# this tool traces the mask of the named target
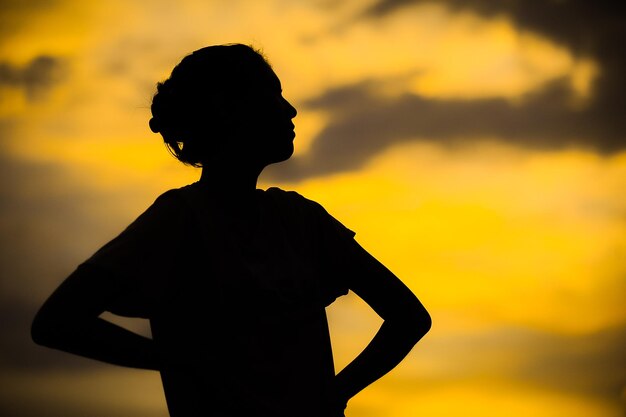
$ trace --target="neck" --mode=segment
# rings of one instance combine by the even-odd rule
[[[226,162],[216,162],[209,165],[203,166],[200,181],[207,184],[210,184],[213,191],[231,195],[244,194],[256,191],[258,178],[264,168],[252,168],[249,166],[240,166]]]

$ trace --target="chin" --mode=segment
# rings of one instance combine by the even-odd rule
[[[293,143],[289,143],[289,145],[282,148],[278,150],[270,156],[268,165],[271,164],[283,162],[291,158],[294,152],[294,147]]]
[[[289,148],[284,150],[286,151],[284,153],[276,162],[282,162],[287,160],[290,159],[293,154],[295,149],[294,148],[293,144],[290,144]]]

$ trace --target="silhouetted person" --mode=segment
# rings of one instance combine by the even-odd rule
[[[240,44],[205,47],[184,58],[158,87],[152,103],[151,130],[160,132],[171,151],[181,162],[203,168],[199,182],[164,193],[130,226],[76,269],[47,300],[33,321],[32,336],[36,343],[109,363],[160,371],[170,416],[341,417],[349,399],[397,365],[430,327],[430,316],[409,289],[353,239],[354,233],[328,214],[318,203],[279,188],[256,189],[257,178],[266,166],[289,159],[293,152],[295,108],[282,96],[281,83],[266,60],[252,48]],[[325,307],[350,290],[367,302],[385,322],[365,350],[339,374],[335,375]],[[123,316],[149,318],[154,339],[146,338],[99,318],[105,310]]]

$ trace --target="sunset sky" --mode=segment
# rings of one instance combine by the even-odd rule
[[[156,86],[187,53],[206,45],[233,42],[250,44],[262,50],[281,79],[285,96],[298,109],[296,151],[291,161],[268,168],[258,186],[291,189],[318,202],[357,234],[356,239],[414,290],[433,316],[433,328],[397,369],[350,401],[346,417],[623,417],[626,403],[626,56],[626,18],[623,7],[582,0],[466,0],[316,0],[140,1],[4,0],[0,2],[0,348],[0,416],[116,417],[129,416],[162,417],[167,415],[158,373],[109,366],[36,346],[30,341],[29,324],[39,305],[76,266],[123,229],[165,191],[198,180],[199,171],[176,162],[148,127],[149,107]],[[328,308],[337,368],[341,368],[364,347],[380,325],[380,319],[353,295],[347,295]],[[125,325],[145,332],[145,323],[125,321]]]

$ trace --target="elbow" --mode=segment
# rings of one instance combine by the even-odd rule
[[[432,326],[432,320],[430,315],[421,304],[414,308],[404,311],[404,313],[396,315],[385,320],[388,323],[399,331],[407,341],[414,345],[429,332]]]
[[[54,321],[50,319],[39,311],[32,322],[30,330],[32,342],[42,346],[51,347],[55,344],[55,328]]]
[[[416,343],[429,332],[432,327],[432,319],[430,315],[423,306],[420,306],[414,310],[407,321],[409,322],[407,324],[410,328],[410,332],[415,342]]]
[[[39,312],[35,317],[31,325],[30,332],[32,341],[36,344],[45,346],[49,344],[50,332],[44,320],[40,316]]]
[[[429,313],[424,309],[423,312],[419,315],[419,319],[416,326],[416,330],[420,338],[429,332],[432,327],[432,319]]]

